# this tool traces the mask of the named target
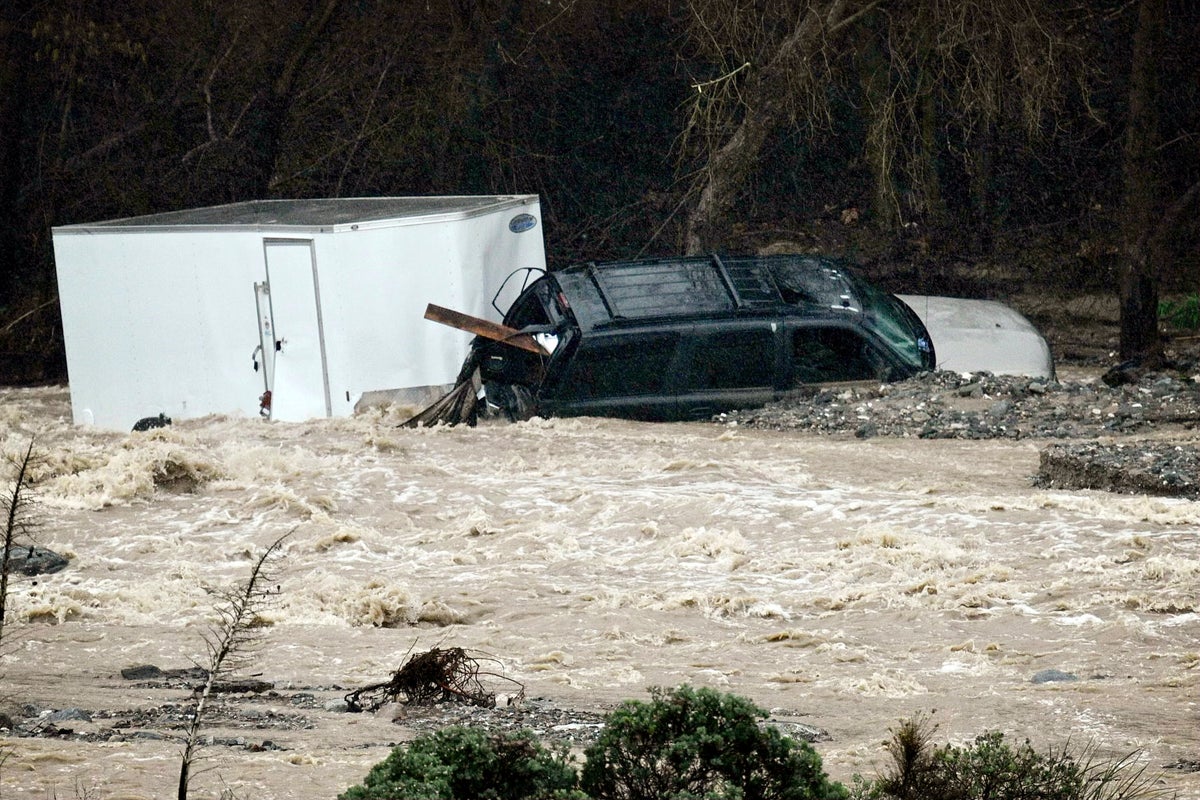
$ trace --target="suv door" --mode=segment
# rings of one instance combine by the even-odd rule
[[[887,381],[895,366],[885,351],[857,326],[829,321],[791,322],[786,327],[786,347],[789,375],[786,388],[795,389],[810,384],[863,381]]]
[[[613,416],[645,420],[667,420],[675,418],[675,401],[669,379],[681,339],[680,329],[639,330],[589,335],[583,336],[567,367],[539,399],[541,407],[550,414],[569,415]]]
[[[780,354],[781,327],[778,320],[759,320],[728,321],[695,326],[684,341],[676,367],[677,413],[680,419],[707,419],[718,413],[735,409],[759,407],[777,398],[780,384],[781,361]]]

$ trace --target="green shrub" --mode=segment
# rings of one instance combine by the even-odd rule
[[[807,742],[797,742],[760,723],[766,712],[737,696],[683,686],[671,691],[652,690],[652,702],[627,701],[609,715],[598,741],[587,749],[581,782],[584,793],[598,800],[681,800],[688,797],[721,800],[835,800],[846,796],[845,788],[826,779],[819,756]]]
[[[938,790],[934,797],[991,798],[998,800],[1073,800],[1079,797],[1084,784],[1083,777],[1077,763],[1064,752],[1038,753],[1027,740],[1014,748],[1005,742],[1002,733],[990,732],[977,737],[970,747],[948,746],[938,751],[933,760],[935,770],[932,789]],[[930,800],[928,793],[921,800]]]
[[[859,780],[853,796],[856,800],[1131,800],[1170,796],[1158,787],[1131,758],[1108,764],[1093,761],[1086,750],[1079,759],[1064,750],[1036,751],[1028,741],[1012,747],[998,731],[979,735],[967,748],[948,745],[938,748],[930,747],[934,727],[922,716],[902,723],[893,733],[888,748],[893,760],[892,771],[872,781]]]
[[[1158,308],[1158,316],[1161,321],[1170,326],[1179,330],[1196,331],[1200,326],[1200,295],[1192,293],[1176,301],[1164,300],[1160,301]]]
[[[340,800],[514,800],[577,797],[578,776],[564,750],[549,751],[535,741],[530,732],[494,735],[463,727],[452,727],[418,738],[404,746],[395,748],[384,761],[372,767],[362,784],[351,788],[339,796]]]

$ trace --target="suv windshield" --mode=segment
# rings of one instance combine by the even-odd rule
[[[917,369],[931,369],[931,344],[914,313],[894,296],[862,281],[856,281],[856,287],[864,306],[863,310],[873,316],[877,332],[887,340],[897,354],[908,364]]]

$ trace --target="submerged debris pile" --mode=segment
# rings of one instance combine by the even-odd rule
[[[561,706],[546,698],[529,698],[507,705],[498,705],[493,709],[454,703],[445,703],[405,708],[395,721],[412,730],[424,733],[439,730],[449,726],[462,726],[481,729],[491,733],[512,733],[527,729],[544,742],[559,743],[574,747],[585,747],[595,742],[606,723],[608,711],[590,711]],[[795,720],[802,712],[777,708],[764,723],[795,739],[809,742],[830,741],[829,731]]]
[[[1200,498],[1200,449],[1191,442],[1160,438],[1174,431],[1193,431],[1200,422],[1200,385],[1192,378],[1177,374],[1146,374],[1136,381],[1112,386],[1098,380],[1056,381],[1020,377],[938,372],[926,373],[904,382],[861,388],[824,388],[762,408],[719,415],[717,422],[780,430],[796,429],[822,433],[940,439],[1105,440],[1101,442],[1061,442],[1048,446],[1041,454],[1037,484],[1046,488],[1088,489]]]
[[[858,437],[884,436],[969,439],[1082,438],[1146,432],[1169,424],[1191,428],[1200,422],[1200,386],[1192,379],[1163,374],[1146,375],[1140,382],[1111,387],[1099,381],[1059,381],[978,373],[932,372],[901,382],[864,387],[824,388],[760,408],[720,415],[716,421],[772,429],[799,429],[825,433],[853,432]]]
[[[565,744],[569,746],[584,747],[594,743],[604,726],[605,716],[603,712],[574,709],[560,706],[545,698],[531,698],[511,705],[505,704],[489,708],[458,703],[442,703],[413,707],[407,705],[394,721],[409,729],[423,733],[436,731],[451,726],[460,726],[480,729],[491,734],[512,733],[527,729],[544,742]]]
[[[1164,496],[1200,497],[1200,451],[1196,447],[1180,444],[1160,443],[1150,446],[1143,442],[1131,443],[1103,443],[1055,444],[1042,451],[1036,484],[1043,487],[1061,489],[1093,489]]]

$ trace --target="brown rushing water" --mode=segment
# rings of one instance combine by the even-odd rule
[[[40,544],[73,557],[65,572],[15,583],[9,601],[16,635],[2,658],[8,705],[87,709],[94,721],[62,724],[84,734],[112,728],[100,712],[151,710],[187,699],[183,691],[125,681],[120,669],[142,663],[180,669],[203,657],[203,633],[215,602],[210,590],[241,581],[264,546],[291,530],[277,573],[281,594],[252,670],[284,692],[316,694],[316,708],[255,706],[275,713],[255,724],[220,722],[209,731],[285,748],[256,753],[211,746],[192,796],[215,797],[223,785],[252,798],[333,798],[412,733],[386,717],[323,710],[347,690],[387,678],[411,652],[441,646],[488,653],[497,670],[563,707],[602,710],[654,687],[687,683],[743,694],[774,713],[829,732],[817,747],[831,776],[843,781],[884,766],[887,729],[911,714],[933,712],[939,742],[964,742],[989,729],[1042,746],[1091,745],[1102,758],[1137,753],[1151,771],[1200,757],[1200,502],[1034,489],[1038,443],[853,439],[692,424],[648,424],[586,418],[433,430],[396,429],[401,411],[293,425],[213,416],[147,434],[116,434],[71,427],[66,389],[0,390],[0,438],[11,455],[37,436]],[[173,795],[180,751],[171,740],[84,741],[9,737],[12,754],[0,769],[4,797],[152,798]],[[1200,798],[1200,773],[1166,768],[1162,779],[1186,798]],[[1033,683],[1045,668],[1072,673],[1076,682]],[[195,478],[155,485],[164,468]]]

